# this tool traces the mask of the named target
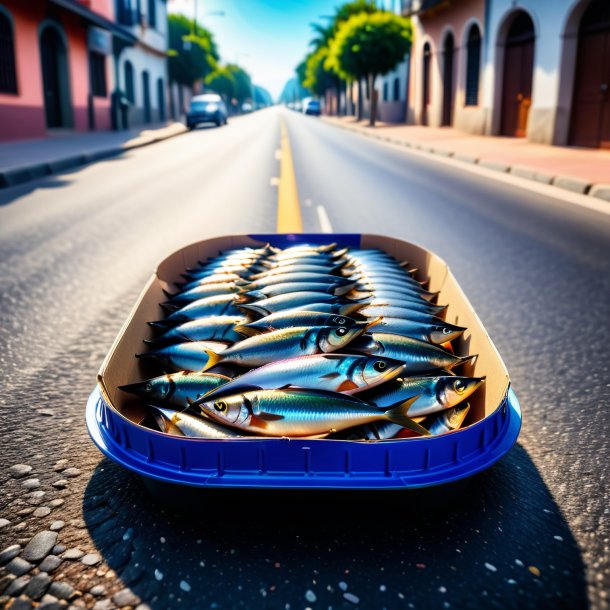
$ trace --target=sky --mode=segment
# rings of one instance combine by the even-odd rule
[[[197,6],[197,22],[213,32],[223,62],[238,63],[248,71],[256,84],[265,87],[276,100],[286,81],[293,77],[295,66],[305,57],[312,34],[310,23],[321,20],[320,16],[331,15],[342,0],[168,0],[168,11],[193,17],[195,2]],[[209,14],[223,10],[224,16]]]

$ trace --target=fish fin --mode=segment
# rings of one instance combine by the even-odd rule
[[[412,276],[413,276],[416,274],[419,269],[420,268],[415,267],[414,268],[408,269],[406,269],[407,273]]]
[[[263,330],[259,329],[245,325],[236,325],[233,329],[234,331],[247,337],[251,337],[258,334],[262,334]]]
[[[337,259],[342,257],[343,256],[348,253],[349,249],[345,247],[339,250],[336,250],[332,253],[332,257]]]
[[[162,287],[162,292],[169,298],[171,299],[172,297],[176,296],[176,293],[173,293],[168,290],[169,289],[163,288]]]
[[[327,380],[333,379],[339,376],[341,374],[337,372],[331,372],[321,376],[321,379],[329,379]]]
[[[164,331],[166,331],[173,326],[172,322],[170,320],[169,322],[165,320],[162,320],[158,321],[151,321],[146,323],[153,328],[160,329]]]
[[[255,415],[253,415],[253,417],[257,417],[262,420],[266,422],[270,422],[283,420],[284,416],[276,414],[262,412]]]
[[[160,307],[166,311],[171,312],[177,311],[181,307],[175,303],[173,303],[170,301],[167,301],[159,303]]]
[[[201,370],[201,372],[204,372],[211,368],[220,362],[222,358],[222,356],[211,350],[203,348],[208,357],[208,361],[205,366]]]
[[[243,279],[238,279],[240,280],[236,280],[235,284],[240,287],[247,286],[250,282],[249,280]]]
[[[407,261],[401,261],[403,262],[399,262],[399,266],[405,268],[409,265],[409,262]]]
[[[251,290],[240,292],[236,299],[239,299],[239,302],[250,302],[252,299],[257,300],[266,298],[268,296],[261,290]],[[248,300],[244,301],[244,296]]]
[[[264,309],[264,308],[252,303],[235,303],[238,308],[246,313],[255,314],[261,317],[264,317],[272,313]]]
[[[475,355],[464,356],[466,357],[460,357],[457,363],[453,367],[469,363],[473,366],[475,366],[474,365],[478,359],[479,355],[477,354],[473,354]]]
[[[424,428],[419,424],[414,421],[407,415],[411,405],[420,397],[418,395],[400,403],[396,406],[390,407],[385,413],[386,416],[390,421],[424,436],[430,436],[429,431]]]
[[[358,388],[357,384],[350,380],[346,380],[341,383],[337,389],[338,392],[344,392],[356,389]]]

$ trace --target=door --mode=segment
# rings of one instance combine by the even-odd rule
[[[46,124],[48,128],[70,127],[70,106],[68,86],[68,72],[66,47],[56,27],[48,26],[41,32],[40,44],[43,85],[43,93],[45,109]]]
[[[610,148],[610,5],[604,0],[594,0],[586,10],[581,21],[580,29],[571,120],[570,143],[579,146]]]
[[[144,71],[142,74],[143,103],[144,119],[144,123],[150,123],[152,119],[151,118],[151,110],[150,87],[150,81],[148,72]]]
[[[430,86],[431,88],[430,77],[431,49],[429,44],[425,43],[423,50],[423,68],[422,97],[421,120],[422,125],[428,125],[428,107],[430,103]]]
[[[505,50],[503,77],[501,125],[501,134],[513,137],[522,137],[526,135],[529,110],[531,106],[535,36],[533,24],[529,16],[524,11],[519,11],[513,20],[508,33]]]
[[[443,57],[444,55],[443,68],[443,95],[442,118],[442,126],[451,126],[452,122],[453,94],[454,39],[453,36],[450,32],[445,39]]]
[[[159,121],[165,121],[165,89],[163,79],[159,78],[157,81],[157,92],[158,102],[157,102],[159,110]]]

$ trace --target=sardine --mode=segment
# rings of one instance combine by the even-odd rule
[[[420,313],[437,316],[443,315],[448,306],[446,305],[432,305],[428,303],[420,303],[413,301],[403,301],[397,305],[388,305],[379,302],[374,298],[371,303],[363,305],[358,311],[359,314],[368,317],[376,317],[381,316],[391,318],[396,318],[409,320],[413,320],[417,319],[415,314]]]
[[[408,414],[410,402],[402,403],[383,412],[351,396],[320,391],[306,390],[257,390],[205,402],[200,405],[201,411],[217,422],[239,429],[264,436],[300,437],[323,436],[351,427],[381,420],[388,420],[427,436],[429,431],[411,420]]]
[[[406,320],[395,318],[384,318],[378,325],[375,331],[410,337],[438,345],[457,339],[465,332],[466,328],[451,324],[437,318],[429,321]]]
[[[277,296],[260,300],[255,303],[241,304],[238,306],[246,312],[252,312],[262,317],[279,311],[296,308],[306,304],[321,303],[346,304],[349,303],[365,303],[370,302],[367,300],[359,301],[350,301],[333,295],[317,292],[301,291]]]
[[[151,409],[158,411],[165,419],[179,430],[185,437],[216,439],[238,438],[241,436],[232,429],[221,425],[211,420],[191,415],[187,413],[181,412],[171,409],[151,405]],[[167,428],[164,432],[171,433]]]
[[[406,400],[415,396],[419,397],[410,408],[410,417],[419,417],[454,407],[474,393],[485,382],[485,377],[476,378],[443,375],[441,376],[417,376],[394,379],[383,385],[366,391],[361,395],[362,399],[383,409],[387,408],[400,400]]]
[[[356,321],[346,316],[314,311],[294,310],[283,311],[268,315],[263,318],[235,328],[237,332],[251,335],[285,328],[296,327],[330,326],[335,327],[344,326],[349,328],[355,325]]]
[[[237,295],[231,294],[227,295],[218,295],[210,297],[205,297],[192,302],[173,312],[163,320],[149,323],[150,325],[159,327],[168,326],[170,327],[182,323],[208,316],[236,316],[240,317],[244,314],[235,306],[235,300]]]
[[[218,316],[210,316],[183,323],[169,330],[156,338],[148,340],[144,340],[145,343],[156,345],[171,343],[178,343],[186,341],[202,341],[211,340],[235,342],[242,340],[242,336],[234,331],[234,326],[247,323],[250,320],[244,316],[230,316],[220,315]]]
[[[460,364],[472,360],[476,356],[458,357],[434,345],[419,340],[392,334],[373,332],[357,339],[348,348],[350,353],[354,352],[358,353],[379,355],[405,362],[407,374],[415,374],[440,369],[450,370]]]
[[[120,390],[130,393],[155,402],[159,401],[179,407],[186,408],[193,401],[225,384],[231,380],[229,377],[212,373],[190,372],[183,371],[177,373],[164,375],[136,383],[120,386]]]
[[[155,360],[165,367],[171,368],[176,371],[201,371],[208,364],[210,352],[219,353],[226,349],[226,344],[215,341],[198,341],[194,342],[188,342],[172,345],[156,350],[136,354],[136,357],[143,359]]]
[[[256,280],[282,274],[305,273],[322,273],[336,275],[340,275],[341,269],[345,266],[345,262],[337,264],[331,263],[315,265],[310,265],[302,263],[272,268],[260,273],[249,276],[251,280]]]
[[[173,294],[166,293],[169,299],[164,305],[179,307],[202,298],[221,295],[234,294],[240,292],[240,287],[233,283],[201,284],[200,285],[179,293]]]
[[[286,294],[305,291],[310,292],[316,292],[329,294],[337,296],[341,296],[351,291],[357,283],[354,282],[346,284],[336,283],[324,283],[310,282],[306,283],[300,282],[289,282],[270,285],[265,287],[246,291],[242,293],[253,298],[260,299],[270,298]]]
[[[262,289],[273,285],[285,283],[307,283],[311,282],[318,283],[331,284],[348,285],[354,283],[350,279],[334,275],[322,273],[315,273],[310,272],[306,273],[296,273],[280,274],[271,276],[254,281],[242,280],[236,282],[237,285],[250,290]]]
[[[207,401],[211,398],[256,389],[276,389],[294,387],[317,389],[352,394],[374,387],[399,375],[405,367],[401,362],[375,356],[361,356],[330,353],[332,354],[317,354],[273,362],[250,371],[220,386],[211,389],[203,399]]]
[[[435,435],[443,434],[449,432],[459,429],[462,425],[470,409],[470,404],[451,409],[440,414],[429,427],[430,434]]]

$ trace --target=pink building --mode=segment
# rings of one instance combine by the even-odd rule
[[[29,0],[0,0],[0,140],[44,137],[55,130],[106,130],[111,128],[111,98],[114,87],[113,68],[113,39],[132,39],[131,35],[113,22],[113,0]]]

